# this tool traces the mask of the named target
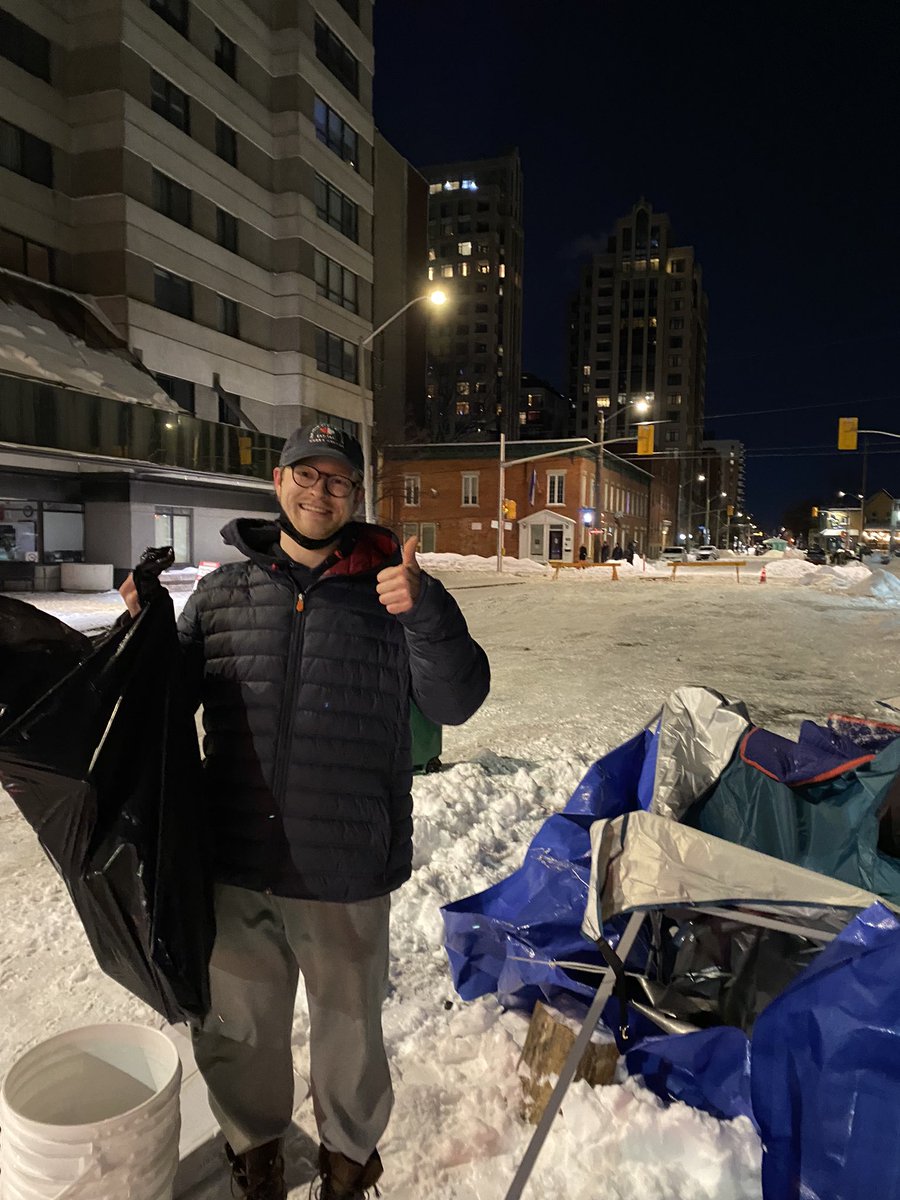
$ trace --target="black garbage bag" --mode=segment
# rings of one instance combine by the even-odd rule
[[[89,656],[92,646],[88,638],[28,603],[0,595],[0,728],[9,721],[5,714],[21,714],[60,680]]]
[[[0,781],[38,836],[42,846],[66,884],[101,969],[172,1022],[203,1018],[209,1006],[208,965],[214,934],[211,878],[202,795],[200,758],[193,716],[182,700],[179,652],[172,601],[155,576],[165,563],[165,556],[141,563],[134,573],[143,607],[136,621],[120,624],[94,643],[30,606],[0,596]],[[28,674],[28,663],[39,664],[40,696]],[[20,610],[31,607],[32,620]]]

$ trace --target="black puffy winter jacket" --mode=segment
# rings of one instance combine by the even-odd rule
[[[246,555],[248,561],[224,565],[201,580],[178,621],[189,685],[204,708],[205,781],[216,838],[216,876],[219,881],[289,897],[348,902],[371,898],[394,890],[410,876],[412,859],[410,696],[436,724],[460,724],[474,714],[489,690],[489,666],[484,652],[471,637],[456,602],[438,581],[423,572],[421,592],[412,611],[395,617],[380,604],[375,588],[377,572],[400,561],[400,547],[391,532],[371,525],[350,525],[340,546],[343,553],[312,574],[301,593],[278,543],[279,529],[269,521],[240,519],[223,528],[223,537]]]

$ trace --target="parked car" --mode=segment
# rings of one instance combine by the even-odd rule
[[[660,557],[663,561],[670,562],[683,562],[687,561],[687,552],[684,546],[676,545],[663,547]]]
[[[699,561],[713,561],[719,559],[719,552],[718,548],[710,544],[706,544],[698,547],[696,551],[696,559]]]
[[[828,557],[824,548],[819,545],[812,545],[807,549],[806,556],[806,561],[818,565],[826,565]]]

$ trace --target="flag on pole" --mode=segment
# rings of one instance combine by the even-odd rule
[[[533,468],[531,474],[529,489],[529,504],[533,506],[535,501],[537,482],[536,468]]]

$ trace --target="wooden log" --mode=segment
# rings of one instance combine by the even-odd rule
[[[578,1033],[565,1019],[538,1001],[533,1012],[519,1064],[519,1073],[523,1093],[521,1115],[528,1124],[538,1124],[551,1094],[555,1082]],[[576,1071],[575,1081],[583,1079],[591,1086],[610,1084],[613,1080],[619,1053],[615,1043],[592,1042],[588,1046]]]

